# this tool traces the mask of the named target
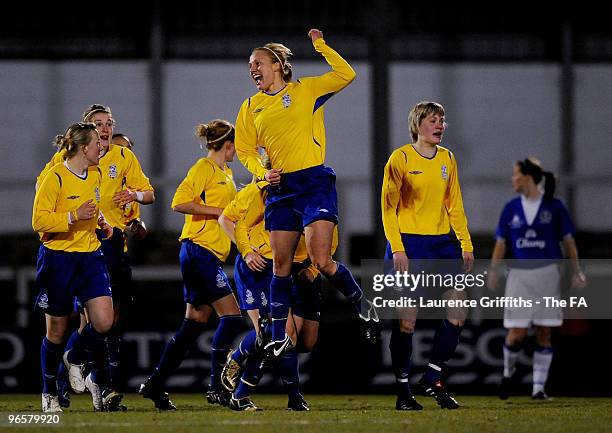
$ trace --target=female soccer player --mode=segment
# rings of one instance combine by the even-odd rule
[[[111,281],[114,313],[114,325],[108,336],[110,381],[114,389],[118,389],[120,380],[120,333],[118,327],[121,309],[131,298],[131,268],[127,249],[125,231],[126,227],[125,212],[133,203],[150,204],[155,200],[153,188],[141,168],[139,161],[131,150],[111,143],[115,122],[110,107],[94,103],[83,112],[83,121],[94,123],[99,134],[101,146],[99,166],[102,176],[100,208],[105,215],[114,232],[113,237],[106,239],[99,231],[98,233]],[[75,331],[71,336],[67,345],[64,362],[68,371],[71,385],[76,392],[83,392],[85,380],[81,376],[84,370],[83,366],[86,361],[86,356],[79,341],[80,331]],[[65,153],[61,148],[47,165],[39,177],[39,180],[45,176],[46,170],[65,159]],[[125,406],[119,404],[118,409],[125,410]],[[82,326],[86,321],[82,319]]]
[[[124,219],[126,226],[126,233],[129,232],[134,240],[141,240],[145,238],[147,234],[147,229],[145,223],[141,218],[140,205],[137,201],[130,202],[124,206]],[[115,145],[124,147],[132,151],[134,144],[134,140],[122,133],[114,133],[112,136],[112,144]]]
[[[320,30],[313,29],[308,32],[316,51],[321,53],[333,70],[319,77],[308,77],[292,82],[292,67],[288,60],[292,52],[282,44],[272,43],[254,49],[249,60],[249,73],[259,92],[243,102],[238,115],[236,129],[236,151],[241,161],[257,178],[270,182],[266,201],[265,226],[270,232],[274,274],[271,285],[272,340],[265,350],[272,356],[279,356],[293,343],[285,331],[289,308],[289,298],[292,285],[291,269],[295,250],[303,230],[310,260],[360,311],[362,291],[347,268],[331,258],[331,246],[334,227],[338,221],[334,171],[324,165],[326,143],[323,119],[323,105],[328,99],[351,83],[355,76],[354,70],[341,56],[327,45]],[[270,159],[272,168],[268,170],[260,163],[258,147],[264,147]]]
[[[93,352],[94,368],[92,375],[88,377],[89,385],[99,391],[92,393],[95,410],[112,410],[119,404],[121,396],[108,387],[108,379],[103,372],[107,365],[106,339],[113,322],[113,307],[108,273],[95,230],[99,227],[107,238],[113,236],[112,229],[100,211],[101,193],[101,172],[96,168],[88,170],[99,163],[100,139],[94,123],[78,123],[69,127],[64,135],[57,136],[56,141],[57,146],[64,149],[66,158],[63,163],[54,165],[41,180],[34,201],[32,223],[34,230],[40,233],[42,244],[38,253],[36,282],[39,290],[36,300],[36,306],[46,313],[47,334],[42,343],[41,358],[43,377],[42,410],[46,412],[60,412],[56,376],[63,352],[63,341],[75,297],[85,306],[90,322],[82,331],[81,338],[85,345]]]
[[[419,102],[411,111],[408,118],[409,128],[413,143],[404,145],[393,152],[385,166],[381,201],[384,230],[388,241],[386,259],[392,259],[395,271],[408,272],[410,259],[463,259],[466,270],[470,271],[473,264],[473,249],[462,201],[456,160],[452,152],[440,145],[446,127],[444,107],[436,102]],[[455,409],[459,404],[445,391],[441,381],[442,370],[455,351],[464,320],[448,315],[436,331],[429,364],[420,384],[426,394],[432,396],[442,408]],[[408,381],[411,362],[413,336],[417,313],[416,309],[401,309],[399,323],[393,328],[390,346],[393,367],[398,387],[396,410],[421,410],[422,406],[414,399]],[[461,244],[460,250],[450,236],[451,226]]]
[[[499,283],[499,268],[504,257],[512,259],[506,283],[505,296],[527,299],[549,296],[560,298],[560,280],[559,263],[563,256],[561,244],[573,267],[572,288],[584,288],[587,280],[581,270],[574,236],[575,230],[569,214],[561,201],[554,197],[555,177],[551,172],[543,171],[539,162],[531,157],[516,162],[513,168],[512,181],[513,190],[521,195],[505,204],[496,232],[496,243],[494,248],[488,280],[489,288],[496,289]],[[511,392],[513,376],[517,359],[529,327],[533,324],[535,328],[536,344],[533,357],[533,379],[532,398],[542,400],[548,399],[545,388],[553,353],[550,328],[562,326],[562,309],[537,307],[527,309],[505,308],[504,327],[508,329],[503,350],[504,366],[500,395],[501,399],[507,399]],[[543,192],[540,188],[543,182]]]
[[[263,323],[267,323],[269,314],[270,284],[273,277],[270,237],[264,226],[264,204],[268,181],[254,181],[241,190],[233,201],[225,209],[219,220],[223,229],[236,244],[240,253],[236,258],[234,277],[241,309],[247,312],[255,329],[244,337],[236,350],[230,353],[222,374],[222,382],[225,388],[234,392],[230,401],[230,409],[253,411],[258,409],[250,398],[250,394],[261,376],[260,342],[264,340],[263,333],[269,330],[261,329]],[[289,334],[295,342],[299,335],[302,349],[309,352],[317,340],[320,311],[320,283],[317,271],[300,264],[308,258],[304,242],[301,238],[294,260],[294,285],[292,292],[290,319],[287,324]],[[281,376],[289,394],[288,409],[300,411],[310,410],[299,390],[299,378],[297,352],[295,348],[291,348],[281,355],[279,360]],[[244,373],[240,366],[246,361]]]
[[[211,380],[207,395],[208,402],[227,405],[228,399],[221,386],[220,375],[232,342],[243,326],[242,317],[228,280],[222,266],[230,251],[231,241],[223,232],[217,220],[223,210],[232,200],[236,193],[232,172],[226,163],[232,161],[235,155],[234,138],[234,125],[224,120],[213,120],[207,124],[199,124],[196,129],[196,134],[203,142],[208,150],[207,156],[198,160],[178,187],[172,201],[172,210],[185,214],[185,222],[180,236],[181,248],[179,257],[184,284],[185,318],[180,328],[168,343],[154,372],[140,388],[139,393],[153,401],[158,409],[165,410],[176,409],[163,389],[165,381],[180,364],[189,349],[203,330],[213,310],[221,318],[212,342],[211,365]]]

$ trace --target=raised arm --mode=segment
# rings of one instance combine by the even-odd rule
[[[311,29],[308,34],[312,41],[314,47],[316,51],[322,54],[326,61],[331,66],[332,70],[315,79],[315,92],[320,95],[337,92],[341,90],[353,81],[356,76],[354,69],[350,65],[341,55],[327,45],[323,37],[323,33],[317,29]]]

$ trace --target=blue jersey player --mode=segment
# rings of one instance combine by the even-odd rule
[[[555,188],[555,179],[552,173],[543,171],[538,161],[532,158],[514,163],[512,181],[513,190],[521,195],[509,201],[503,209],[496,232],[496,239],[488,281],[490,289],[498,288],[500,262],[505,257],[512,259],[507,279],[505,296],[514,298],[533,299],[545,296],[560,297],[560,278],[559,263],[563,256],[561,244],[573,267],[572,287],[585,287],[586,279],[580,268],[574,234],[575,230],[568,212],[562,202],[553,196]],[[535,327],[536,345],[533,357],[533,379],[532,398],[542,400],[549,398],[544,389],[553,355],[551,340],[551,328],[562,326],[562,308],[546,308],[544,303],[534,304],[530,309],[507,307],[504,312],[504,326],[508,330],[503,350],[504,368],[499,397],[506,400],[509,396],[516,363],[523,341],[531,324]],[[539,187],[544,182],[544,193]]]

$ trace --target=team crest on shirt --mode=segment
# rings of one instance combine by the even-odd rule
[[[116,164],[111,164],[109,167],[109,172],[108,174],[111,179],[116,179],[117,177],[117,168]]]
[[[263,307],[267,306],[268,302],[268,301],[264,293],[262,291],[261,296],[261,303]]]
[[[246,297],[247,298],[245,300],[247,304],[253,304],[254,300],[254,299],[253,295],[251,291],[247,289],[245,293]]]
[[[442,179],[446,181],[448,178],[448,172],[447,167],[446,165],[442,165],[441,168],[441,175]]]
[[[43,309],[47,309],[49,305],[48,304],[48,297],[46,294],[42,294],[39,298],[37,304],[39,308]]]
[[[282,104],[284,108],[288,108],[291,104],[292,103],[291,98],[292,97],[288,94],[284,94],[282,98]]]
[[[549,224],[552,220],[552,214],[550,211],[544,210],[540,212],[539,216],[539,220],[541,224]]]
[[[96,201],[99,202],[101,198],[100,194],[100,190],[98,186],[97,185],[94,189],[94,193]]]
[[[216,285],[218,288],[222,288],[226,286],[227,284],[225,280],[221,274],[217,274],[216,279]]]

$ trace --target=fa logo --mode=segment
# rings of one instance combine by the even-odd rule
[[[42,309],[47,309],[48,307],[48,298],[46,294],[42,294],[39,298],[38,303],[38,307]]]
[[[446,181],[448,178],[447,167],[446,165],[442,165],[441,170],[441,175],[442,179]]]
[[[288,108],[291,104],[291,98],[289,94],[285,94],[282,98],[282,104],[284,108]]]
[[[217,274],[216,279],[216,285],[218,288],[222,288],[226,286],[227,284],[222,274]]]
[[[268,302],[268,301],[264,293],[262,291],[261,293],[261,303],[263,307],[267,306]]]
[[[246,290],[246,303],[248,304],[252,304],[254,302],[254,298],[252,292],[250,290]]]
[[[540,213],[539,219],[541,224],[549,224],[552,220],[552,213],[549,211],[545,210],[541,212]]]
[[[110,178],[113,179],[117,178],[117,167],[115,164],[111,164],[109,167],[109,173],[108,173]]]
[[[94,190],[95,198],[98,203],[100,200],[100,192],[99,187],[96,186]]]

